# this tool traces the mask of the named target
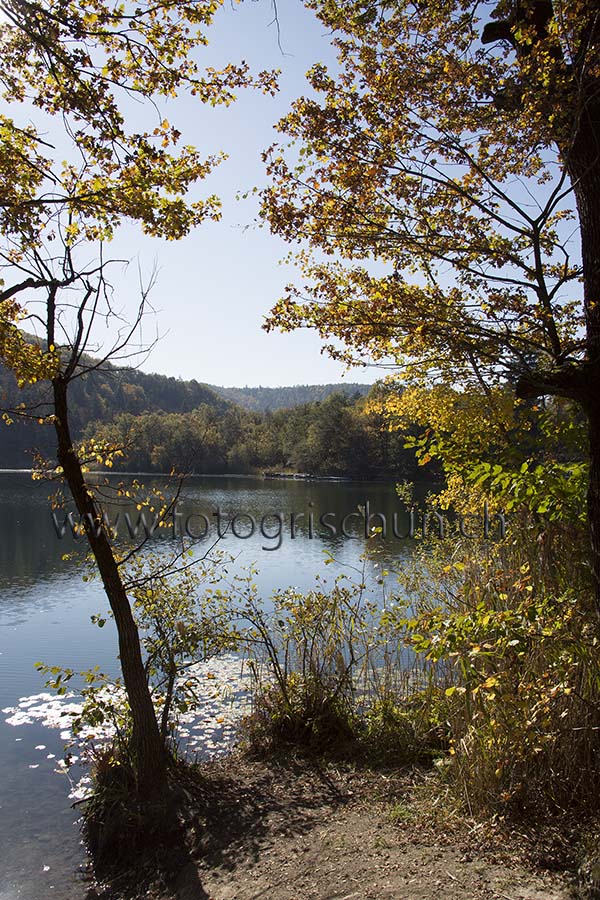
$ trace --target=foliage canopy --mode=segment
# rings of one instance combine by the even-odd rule
[[[442,0],[432,3],[315,0],[311,5],[335,35],[340,71],[334,75],[319,64],[307,74],[313,94],[298,100],[277,127],[299,150],[273,145],[265,155],[272,184],[263,194],[263,213],[276,233],[305,243],[299,260],[306,283],[294,286],[273,310],[270,327],[314,326],[326,338],[341,338],[346,348],[330,351],[345,358],[366,353],[377,359],[391,358],[413,370],[459,379],[507,376],[540,380],[540,376],[584,357],[581,258],[573,237],[579,160],[581,128],[596,113],[592,91],[600,76],[597,25],[593,4],[583,2],[474,4],[465,0]]]

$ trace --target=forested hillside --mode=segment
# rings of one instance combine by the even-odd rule
[[[184,414],[204,405],[218,412],[224,411],[229,404],[206,386],[194,380],[186,381],[157,374],[147,374],[135,368],[116,368],[107,363],[73,382],[71,388],[71,420],[75,437],[80,437],[91,421],[107,423],[122,414],[138,415],[150,411],[159,411]],[[51,411],[48,405],[49,385],[42,382],[19,391],[13,373],[0,365],[0,409],[12,409],[22,402],[35,414],[33,420],[12,415],[13,424],[8,427],[0,423],[0,468],[31,467],[33,447],[47,457],[53,457],[55,450],[55,435],[52,426],[39,424],[37,418]]]
[[[298,385],[279,387],[222,387],[214,385],[207,385],[212,391],[221,396],[236,403],[246,409],[254,411],[275,411],[324,400],[333,394],[341,394],[348,397],[366,396],[373,385],[358,383],[341,383],[337,384]]]

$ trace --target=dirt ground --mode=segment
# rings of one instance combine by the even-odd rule
[[[572,879],[558,870],[562,865],[550,847],[517,834],[509,834],[454,817],[450,809],[437,809],[433,817],[422,799],[415,799],[415,785],[421,776],[322,767],[301,761],[254,762],[233,758],[209,768],[202,814],[194,822],[191,853],[194,860],[178,876],[174,896],[179,900],[368,900],[555,900],[573,899]]]

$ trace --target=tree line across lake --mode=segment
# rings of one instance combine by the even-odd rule
[[[248,474],[261,471],[303,472],[318,475],[397,478],[413,476],[416,466],[414,453],[405,449],[403,436],[391,430],[371,401],[387,390],[382,384],[303,385],[278,388],[220,388],[132,369],[118,369],[106,364],[72,383],[72,418],[75,437],[109,441],[123,448],[123,456],[114,458],[114,467],[131,471],[175,471],[214,474]],[[41,422],[50,411],[47,387],[37,384],[18,391],[12,374],[5,367],[0,370],[0,406],[13,407],[19,402],[26,405],[28,416],[13,416],[11,428],[3,427],[0,445],[0,468],[29,468],[36,452],[51,462],[55,456],[55,434],[49,422]]]

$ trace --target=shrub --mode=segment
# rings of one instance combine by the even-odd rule
[[[560,541],[559,525],[548,525],[541,531],[529,518],[527,530],[496,544],[466,544],[455,546],[451,556],[429,553],[417,559],[412,584],[415,615],[397,623],[404,640],[437,669],[438,688],[430,698],[448,724],[451,764],[443,769],[472,809],[486,807],[512,814],[563,814],[576,810],[597,810],[600,784],[600,667],[598,631],[583,541]]]

